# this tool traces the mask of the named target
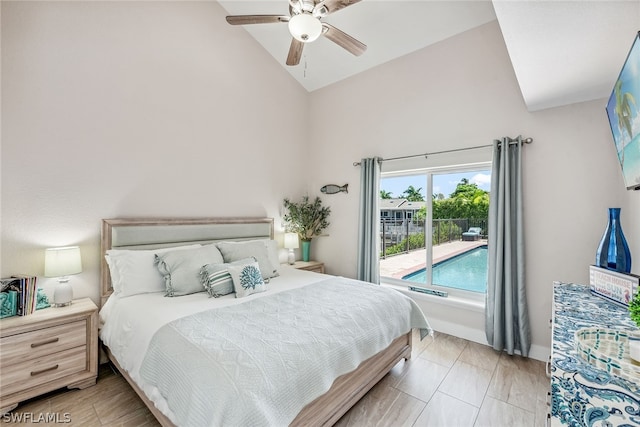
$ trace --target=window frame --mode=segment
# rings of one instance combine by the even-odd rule
[[[433,176],[446,174],[470,172],[492,171],[492,161],[483,161],[471,163],[455,165],[440,166],[428,168],[410,169],[399,169],[391,171],[386,171],[381,173],[381,180],[385,178],[405,176],[424,176],[426,180],[426,194],[432,197],[426,197],[427,209],[425,223],[425,236],[433,236],[433,207],[432,203],[433,187]],[[425,258],[427,278],[427,283],[419,286],[429,289],[446,292],[449,296],[465,300],[476,302],[484,302],[486,297],[486,291],[482,293],[478,292],[467,291],[460,289],[437,285],[432,283],[433,263],[433,246],[432,239],[425,238],[425,242],[430,242],[426,247],[426,253]],[[415,285],[415,282],[384,276],[380,276],[381,283],[397,286],[404,287]]]

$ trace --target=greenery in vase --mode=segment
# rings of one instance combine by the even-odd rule
[[[635,322],[638,327],[640,327],[640,292],[630,301],[628,309],[629,310],[631,319]]]
[[[328,218],[330,213],[330,207],[322,207],[322,200],[318,197],[311,203],[308,196],[304,196],[301,202],[293,202],[286,198],[284,200],[284,206],[288,212],[282,217],[286,224],[287,231],[297,233],[299,237],[302,241],[309,241],[314,237],[320,235],[323,230],[329,226]]]

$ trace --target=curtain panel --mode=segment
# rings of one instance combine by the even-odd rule
[[[486,298],[486,334],[488,342],[496,350],[501,351],[505,350],[512,356],[517,349],[522,356],[528,357],[531,343],[527,303],[525,288],[522,189],[522,161],[523,139],[519,137],[514,140],[507,138],[494,141],[491,186],[491,200],[489,209],[488,268],[488,278]]]
[[[380,284],[379,261],[380,239],[379,235],[380,213],[379,206],[381,169],[380,164],[382,159],[377,157],[372,158],[361,159],[359,220],[358,229],[357,279],[377,284]]]

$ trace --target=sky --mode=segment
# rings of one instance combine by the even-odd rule
[[[459,173],[452,173],[433,175],[433,192],[436,194],[441,193],[448,197],[455,189],[457,185],[463,178],[467,178],[470,183],[476,183],[482,190],[490,191],[491,179],[489,170],[484,171],[478,171]],[[392,197],[401,197],[402,193],[412,184],[416,189],[423,188],[420,192],[426,199],[426,190],[427,184],[425,175],[416,175],[412,176],[390,177],[381,179],[380,189],[390,192]]]

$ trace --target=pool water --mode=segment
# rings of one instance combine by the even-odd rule
[[[482,293],[486,292],[487,282],[487,246],[485,245],[473,249],[433,265],[433,284],[453,288],[469,291]],[[426,270],[424,268],[403,277],[402,279],[413,282],[426,284]]]

